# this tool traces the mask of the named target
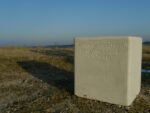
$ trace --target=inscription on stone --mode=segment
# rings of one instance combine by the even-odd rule
[[[124,49],[125,50],[127,49],[127,45],[126,41],[123,41],[121,40],[117,42],[110,41],[98,42],[85,42],[81,44],[79,42],[78,46],[80,46],[79,54],[81,54],[87,57],[88,58],[96,58],[104,60],[110,60],[114,57],[115,57],[124,53]],[[120,50],[121,48],[121,52]],[[113,50],[113,54],[112,52]]]

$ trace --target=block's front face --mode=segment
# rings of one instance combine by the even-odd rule
[[[127,84],[128,64],[128,46],[129,42],[128,38],[119,39],[103,38],[85,39],[87,38],[77,38],[75,41],[75,94],[78,96],[87,98],[94,99],[106,102],[117,104],[125,105],[127,100]]]

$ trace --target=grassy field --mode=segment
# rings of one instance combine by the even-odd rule
[[[150,113],[150,74],[143,73],[142,78],[142,88],[140,94],[133,103],[130,107],[125,107],[106,103],[98,101],[90,100],[77,97],[74,94],[74,51],[73,49],[53,48],[54,49],[48,48],[21,48],[9,47],[7,48],[0,48],[0,113]],[[150,69],[150,46],[143,46],[143,68]]]

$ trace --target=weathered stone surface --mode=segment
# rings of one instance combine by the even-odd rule
[[[75,93],[77,96],[92,99],[98,100],[115,104],[123,105],[127,106],[131,104],[136,97],[140,91],[141,79],[141,70],[142,48],[142,39],[137,37],[104,37],[88,38],[84,38],[80,37],[82,38],[76,38],[75,41]]]

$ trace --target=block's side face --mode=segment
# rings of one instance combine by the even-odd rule
[[[75,93],[77,96],[100,100],[103,101],[116,104],[120,104],[125,105],[126,101],[127,93],[127,79],[128,53],[128,39],[87,39],[81,40],[83,39],[78,39],[76,40],[75,41]]]
[[[129,70],[128,79],[128,94],[127,101],[128,105],[130,105],[139,93],[140,92],[141,84],[141,67],[142,61],[141,63],[142,59],[142,39],[140,38],[131,38],[133,37],[129,38],[129,59],[128,72]]]

